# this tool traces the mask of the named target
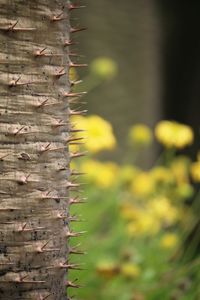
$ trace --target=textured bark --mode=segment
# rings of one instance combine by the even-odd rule
[[[54,300],[67,300],[66,287],[66,275],[68,267],[66,258],[70,251],[67,243],[70,233],[68,224],[69,218],[69,189],[71,185],[69,181],[70,172],[69,168],[70,156],[68,152],[68,143],[70,136],[68,96],[70,89],[70,83],[68,77],[68,70],[70,62],[66,47],[69,40],[69,34],[72,30],[69,24],[69,3],[65,0],[0,0],[0,299],[7,300],[21,299]]]

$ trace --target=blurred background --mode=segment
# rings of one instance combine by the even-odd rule
[[[89,151],[87,157],[72,163],[72,167],[88,174],[79,181],[87,184],[83,186],[83,196],[87,197],[87,203],[77,208],[72,206],[72,213],[79,214],[86,221],[73,225],[74,230],[88,232],[80,240],[83,248],[88,252],[84,258],[76,258],[80,263],[84,262],[83,271],[73,271],[72,280],[80,277],[80,284],[85,285],[76,292],[80,299],[103,300],[154,300],[167,299],[196,300],[200,299],[199,278],[200,224],[199,215],[200,207],[199,192],[200,170],[199,139],[200,53],[199,24],[200,1],[192,1],[150,0],[102,1],[85,0],[80,2],[87,8],[72,11],[71,23],[75,27],[88,27],[86,31],[74,34],[73,39],[79,43],[73,46],[70,51],[79,53],[84,56],[72,57],[75,62],[88,64],[87,68],[70,69],[72,81],[84,81],[74,87],[75,91],[89,91],[81,100],[88,103],[82,107],[89,110],[86,116],[72,117],[78,127],[86,129],[86,141],[85,146],[72,145],[72,152]]]

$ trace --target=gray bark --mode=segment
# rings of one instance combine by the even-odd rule
[[[47,1],[43,0],[0,0],[0,299],[9,300],[13,299],[62,300],[67,300],[66,287],[71,283],[66,281],[66,274],[69,267],[66,260],[70,250],[67,241],[72,234],[69,230],[69,189],[71,185],[69,178],[70,172],[69,168],[70,156],[68,152],[68,142],[71,135],[69,120],[70,112],[68,102],[69,92],[71,87],[68,77],[68,68],[70,61],[66,45],[71,29],[69,22],[69,11],[68,2],[64,0]]]

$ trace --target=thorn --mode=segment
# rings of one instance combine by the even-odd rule
[[[28,277],[28,274],[26,275],[22,277],[21,276],[20,274],[19,278],[20,276],[20,280],[22,283],[24,279]]]
[[[37,300],[45,300],[50,296],[53,294],[51,293],[43,297],[40,293],[39,295],[39,299]]]
[[[35,28],[16,28],[16,24],[17,25],[19,21],[18,19],[15,23],[10,25],[6,30],[7,31],[32,31],[37,29]]]
[[[18,157],[18,159],[26,161],[30,161],[31,159],[31,157],[29,156],[30,155],[24,152],[23,152],[19,154],[21,155]]]
[[[73,137],[69,137],[66,141],[66,143],[69,143],[75,141],[83,140],[85,138],[81,137],[77,138]]]
[[[70,175],[73,176],[78,176],[85,175],[87,174],[83,172],[79,172],[75,170],[71,170],[71,171]]]
[[[65,19],[67,18],[62,17],[63,13],[63,10],[61,13],[56,16],[55,14],[53,17],[52,16],[50,20],[53,22],[58,21],[60,21]]]
[[[21,130],[25,128],[25,125],[23,126],[14,133],[14,135],[15,135],[19,134]]]
[[[0,161],[3,161],[4,158],[10,155],[11,154],[6,154],[0,157]]]
[[[70,56],[79,57],[84,57],[84,55],[82,55],[72,52],[68,52],[69,57]]]
[[[65,70],[64,67],[57,73],[53,74],[54,76],[59,78],[67,73],[63,70]]]
[[[70,29],[70,33],[74,33],[86,30],[88,28],[84,27],[80,28],[75,28],[71,27]]]
[[[21,176],[19,180],[17,180],[18,183],[22,185],[25,184],[27,184],[28,180],[29,176],[30,178],[31,173],[30,173],[26,176]]]
[[[65,40],[64,45],[65,46],[69,46],[77,44],[77,42],[73,42],[72,40]]]
[[[38,50],[33,54],[36,56],[44,56],[45,55],[44,52],[47,48],[48,47],[44,47],[42,50]]]
[[[13,79],[9,84],[10,87],[16,86],[18,82],[21,78],[21,76],[19,77],[15,80]]]
[[[76,85],[83,82],[82,80],[77,80],[79,81],[71,81],[70,84],[72,86]]]
[[[63,268],[69,269],[74,270],[72,269],[77,270],[84,270],[78,266],[80,266],[80,264],[71,264],[66,261],[65,263],[64,261],[63,265],[61,262],[60,267]]]
[[[37,108],[39,108],[45,105],[49,99],[47,99],[42,102],[42,103],[37,106]]]
[[[70,254],[85,255],[86,253],[86,252],[79,250],[77,250],[78,246],[79,248],[81,244],[80,243],[75,246],[69,248],[68,250],[69,254]]]
[[[66,281],[66,286],[69,287],[76,288],[80,288],[81,286],[74,283],[79,279],[75,279],[74,281]]]
[[[67,216],[68,223],[69,222],[74,222],[72,221],[76,222],[79,222],[80,221],[77,216],[73,215],[74,216]]]
[[[72,68],[81,67],[86,67],[89,65],[87,64],[79,64],[71,62],[69,64],[69,68],[74,67]]]
[[[50,240],[48,240],[41,248],[42,250],[49,244]]]
[[[74,197],[76,198],[70,198],[69,201],[69,205],[75,204],[86,203],[85,199],[86,201],[86,198],[85,198],[82,200],[78,199],[78,197]]]
[[[68,231],[66,235],[68,237],[77,237],[83,234],[87,233],[87,231],[73,232]]]
[[[84,110],[80,111],[78,110],[74,110],[68,109],[69,113],[69,115],[82,115],[88,112],[88,110]]]
[[[43,153],[49,150],[50,149],[48,149],[51,144],[51,142],[50,142],[44,147],[45,146],[41,146],[40,151],[42,153]]]
[[[19,20],[18,20],[6,30],[11,31],[13,31],[16,25],[18,24]]]
[[[81,6],[83,5],[69,3],[68,6],[67,5],[69,11],[71,11],[75,9],[85,8],[87,6]]]
[[[70,182],[68,180],[67,184],[66,188],[67,186],[67,190],[69,188],[80,187],[80,185],[81,184],[77,183],[78,184]]]
[[[78,93],[74,92],[75,93],[72,92],[64,93],[64,95],[62,96],[67,97],[74,97],[81,96],[85,94],[87,94],[87,92],[83,91],[85,92],[76,92]]]
[[[84,156],[87,154],[87,151],[83,151],[85,152],[81,152],[71,153],[70,155],[70,159],[71,159]]]
[[[56,124],[52,124],[50,125],[56,128],[60,126],[66,126],[70,124],[68,123],[61,123],[64,121],[60,119],[61,120],[56,120],[57,123]]]

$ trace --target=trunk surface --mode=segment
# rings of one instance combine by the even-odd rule
[[[70,85],[68,74],[69,59],[67,53],[66,41],[69,41],[69,9],[65,0],[0,0],[0,299],[7,300],[21,299],[54,300],[67,300],[66,279],[67,267],[66,258],[70,250],[67,245],[67,241],[70,235],[68,224],[69,188],[69,162],[70,158],[67,145],[70,129],[68,121],[69,117],[68,96]]]

